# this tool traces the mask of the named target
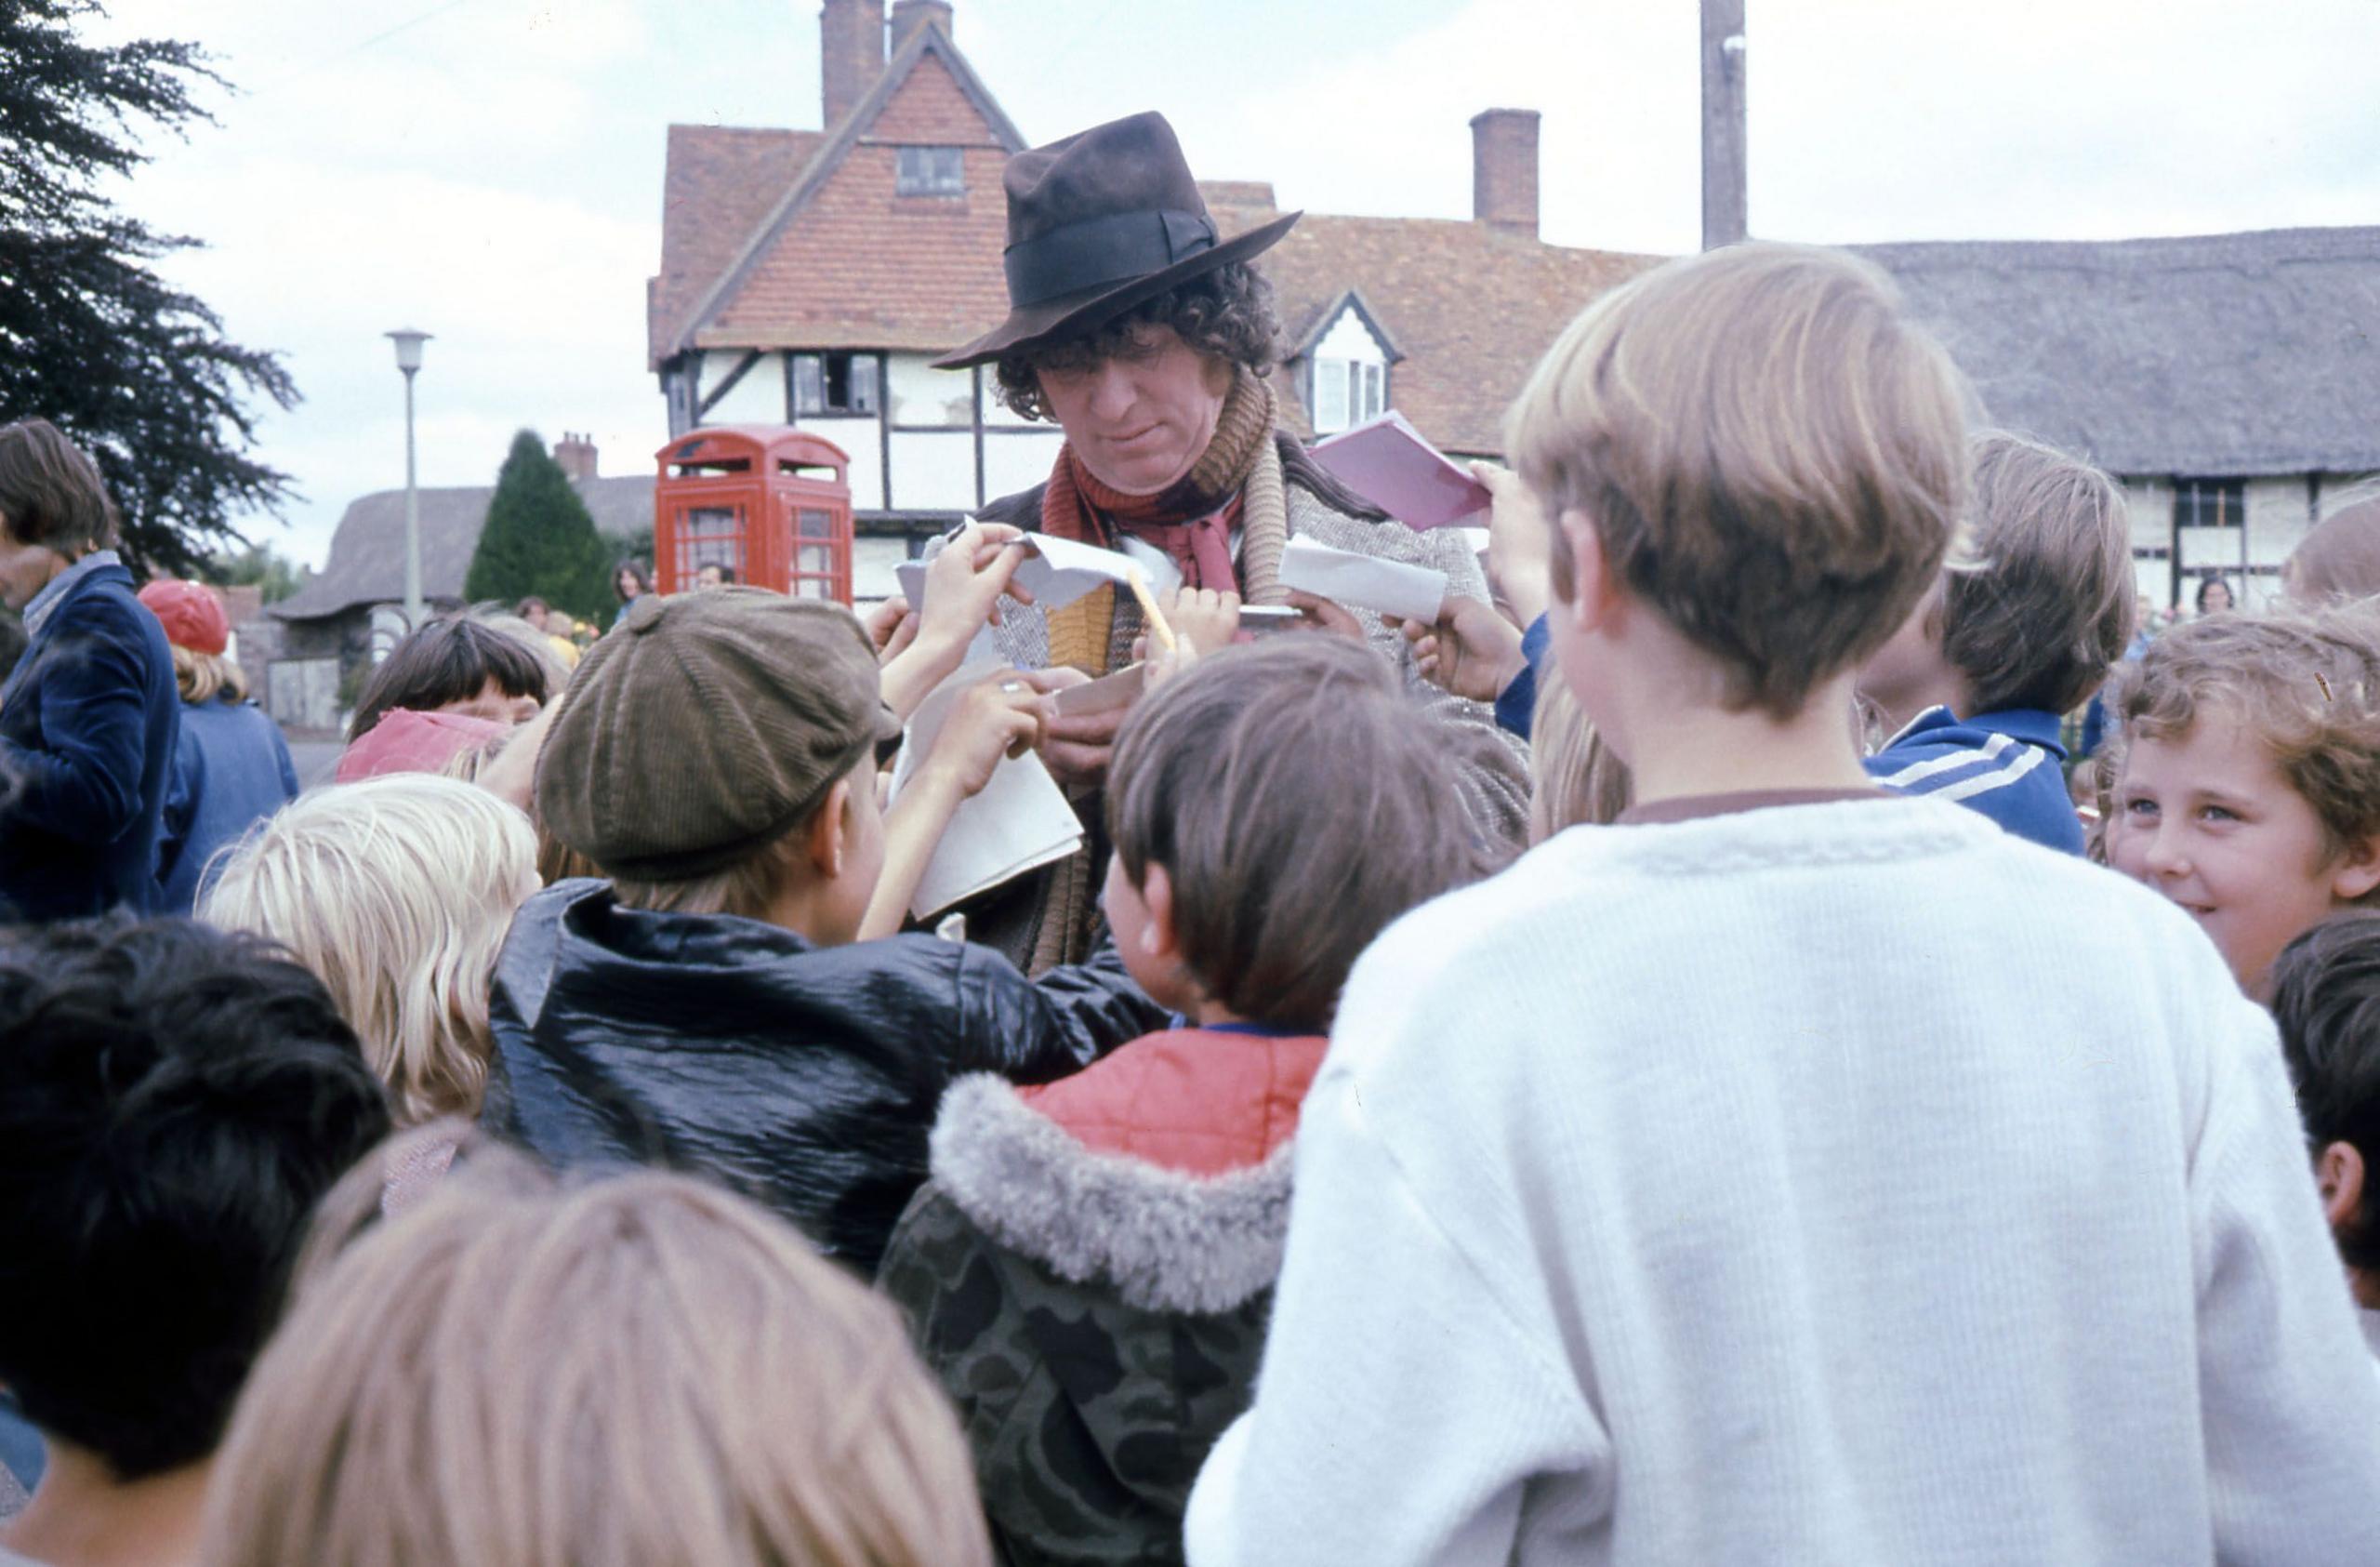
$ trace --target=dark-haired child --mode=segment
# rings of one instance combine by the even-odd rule
[[[2322,1202],[2347,1272],[2366,1341],[2380,1358],[2380,912],[2358,911],[2335,916],[2305,931],[2283,949],[2274,966],[2272,1007],[2306,1128]]]
[[[33,1499],[0,1544],[54,1567],[120,1561],[175,1563],[191,1558],[212,1455],[249,1368],[279,1317],[287,1276],[315,1202],[390,1129],[380,1086],[319,981],[258,941],[179,921],[64,923],[0,936],[0,1379],[48,1444],[48,1463]]]
[[[1317,635],[1223,650],[1146,697],[1119,735],[1106,796],[1115,846],[1104,899],[1126,964],[1149,993],[1182,1015],[1177,1027],[1133,1042],[1068,1080],[1021,1091],[989,1075],[962,1080],[945,1098],[933,1137],[933,1177],[895,1232],[879,1282],[911,1312],[924,1354],[960,1409],[994,1533],[1015,1560],[1179,1562],[1183,1507],[1200,1461],[1250,1396],[1287,1224],[1292,1135],[1349,967],[1376,934],[1403,912],[1473,876],[1472,837],[1447,751],[1414,719],[1387,661],[1355,641]]]

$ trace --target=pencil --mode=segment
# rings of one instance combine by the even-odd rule
[[[1126,565],[1126,579],[1148,623],[1149,628],[1161,650],[1171,654],[1176,648],[1175,636],[1157,605],[1137,564],[1128,562]]]

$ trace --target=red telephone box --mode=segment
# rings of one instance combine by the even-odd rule
[[[734,571],[735,581],[795,595],[853,602],[853,516],[847,478],[848,454],[818,435],[788,426],[719,426],[694,430],[672,440],[656,454],[660,471],[655,491],[655,589],[665,594],[692,590],[702,566],[715,564]]]

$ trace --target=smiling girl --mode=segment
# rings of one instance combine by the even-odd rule
[[[2215,943],[2248,993],[2263,998],[2273,959],[2291,939],[2341,907],[2380,901],[2380,616],[2368,608],[2339,608],[2310,616],[2214,617],[2176,628],[2120,671],[2109,701],[2121,724],[2113,747],[2106,847],[2110,865],[2155,888],[2193,915]]]

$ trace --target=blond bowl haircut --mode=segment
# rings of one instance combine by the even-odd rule
[[[1911,615],[1944,564],[1967,492],[1965,386],[1939,344],[1904,315],[1896,287],[1879,268],[1837,250],[1755,242],[1670,262],[1601,297],[1572,323],[1540,363],[1507,418],[1506,445],[1521,476],[1554,513],[1576,510],[1589,521],[1620,582],[1713,661],[1723,707],[1792,717],[1817,686],[1875,652]],[[1551,577],[1558,599],[1575,592],[1570,545],[1554,530]]]
[[[2208,715],[2237,723],[2264,744],[2291,789],[2308,803],[2321,824],[2326,853],[2334,857],[2356,841],[2380,831],[2380,606],[2359,602],[2313,612],[2212,616],[2182,623],[2157,638],[2138,660],[2119,665],[2105,701],[2115,724],[2099,766],[2102,822],[2114,822],[2114,791],[2131,745],[2141,738],[2179,741]],[[2357,902],[2380,904],[2380,888]]]
[[[247,682],[239,667],[225,656],[202,654],[178,645],[168,644],[180,698],[187,704],[199,704],[219,697],[231,702],[245,702],[248,695]]]
[[[218,927],[255,932],[275,940],[325,984],[390,1094],[392,1114],[400,1127],[479,1109],[493,1045],[488,1030],[488,992],[495,960],[517,907],[535,884],[536,843],[526,817],[515,807],[471,785],[426,774],[401,774],[316,790],[295,801],[220,857],[198,917]]]
[[[247,1383],[220,1451],[199,1558],[207,1567],[414,1567],[422,1562],[529,1567],[989,1567],[990,1551],[966,1447],[953,1414],[910,1349],[896,1308],[818,1256],[795,1230],[746,1200],[681,1175],[641,1171],[561,1191],[491,1170],[484,1155],[460,1167],[416,1206],[367,1230],[308,1279]]]
[[[1974,565],[1946,573],[1939,613],[1943,657],[1972,685],[1979,713],[2023,708],[2063,713],[2086,702],[2122,656],[2133,634],[2137,591],[2130,549],[2128,511],[2121,489],[2106,472],[2043,444],[2003,432],[1988,431],[1972,440],[1972,480],[1967,542],[1978,558]]]
[[[1529,810],[1529,843],[1538,844],[1573,825],[1611,825],[1633,802],[1633,783],[1625,764],[1607,749],[1565,684],[1557,678],[1545,681],[1540,687],[1531,724],[1532,785]]]

